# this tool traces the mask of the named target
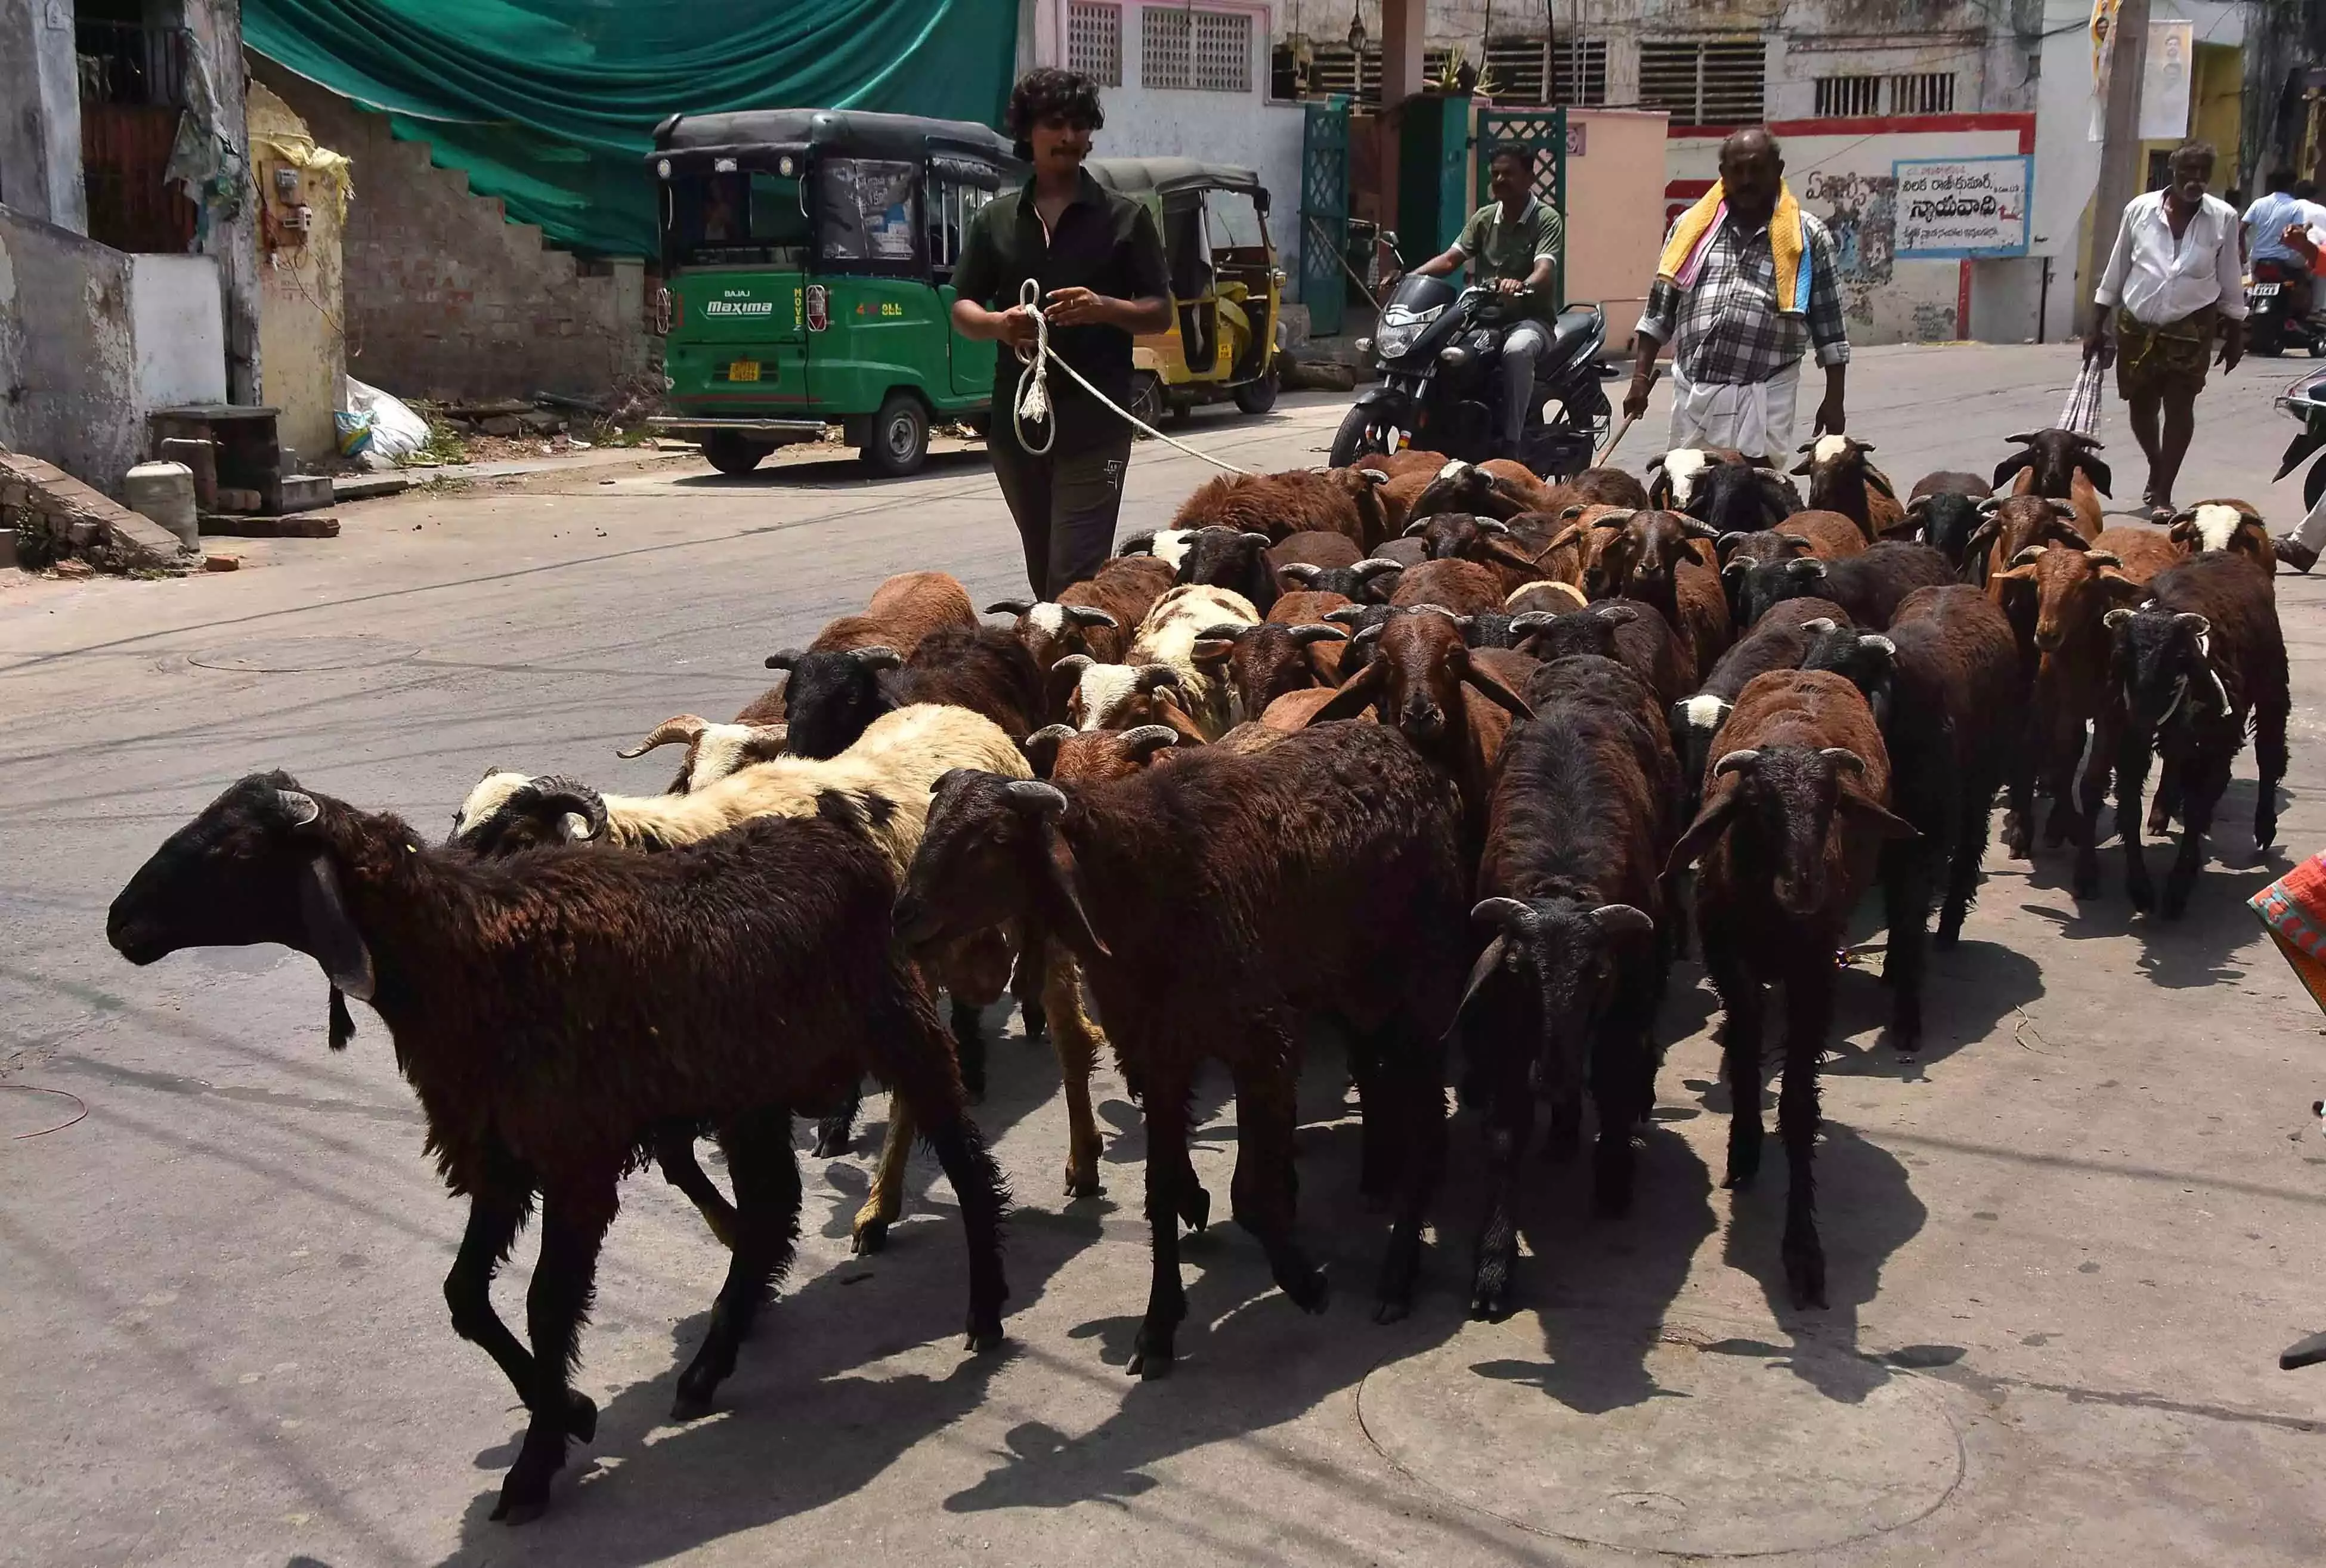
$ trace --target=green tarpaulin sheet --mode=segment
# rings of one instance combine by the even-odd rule
[[[243,33],[250,50],[388,117],[397,137],[431,144],[436,163],[467,172],[473,191],[502,199],[512,219],[540,225],[550,242],[589,254],[652,256],[657,253],[655,183],[644,162],[654,126],[670,114],[794,107],[862,108],[997,123],[1015,61],[1018,0],[243,0]]]

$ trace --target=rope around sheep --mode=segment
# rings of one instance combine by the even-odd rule
[[[1038,303],[1040,290],[1036,279],[1027,278],[1021,283],[1019,304],[1034,317],[1037,335],[1032,350],[1019,345],[1015,350],[1023,366],[1011,407],[1012,425],[1020,447],[1030,456],[1047,456],[1055,442],[1056,432],[1047,385],[1047,365],[1053,361],[1103,406],[1121,417],[1135,429],[1230,473],[1248,475],[1252,471],[1210,455],[1162,433],[1124,410],[1095,387],[1048,345],[1048,323]],[[1039,447],[1028,441],[1024,425],[1028,420],[1040,421],[1047,426]]]

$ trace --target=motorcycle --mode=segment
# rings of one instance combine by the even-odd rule
[[[2272,257],[2254,261],[2247,293],[2247,345],[2251,353],[2275,358],[2290,348],[2304,348],[2313,359],[2326,353],[2326,322],[2314,313],[2316,300],[2312,298],[2313,313],[2304,315],[2293,310],[2295,293],[2309,276],[2306,271]]]
[[[1397,283],[1382,308],[1374,337],[1357,345],[1377,365],[1382,379],[1360,396],[1343,420],[1330,449],[1333,466],[1347,466],[1368,453],[1388,453],[1416,444],[1471,462],[1498,455],[1501,329],[1518,318],[1513,301],[1488,286],[1461,287],[1449,278],[1408,274]],[[1601,384],[1605,322],[1598,306],[1586,303],[1558,313],[1549,362],[1537,368],[1533,397],[1517,455],[1531,471],[1548,478],[1567,478],[1588,467],[1613,415]],[[1540,414],[1545,398],[1557,399],[1558,415],[1547,423]]]
[[[2314,511],[2326,495],[2326,458],[2318,455],[2326,452],[2326,372],[2318,372],[2299,380],[2275,399],[2275,406],[2303,425],[2303,430],[2288,446],[2272,482],[2284,479],[2308,460],[2317,457],[2303,478],[2303,506]]]

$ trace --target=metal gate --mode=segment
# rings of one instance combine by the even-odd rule
[[[1349,106],[1347,98],[1336,96],[1326,100],[1304,104],[1304,137],[1300,201],[1300,299],[1308,312],[1311,332],[1323,336],[1335,335],[1342,330],[1347,283],[1343,269],[1348,227],[1349,158]]]
[[[1476,204],[1483,206],[1492,199],[1488,193],[1490,149],[1515,143],[1527,149],[1531,164],[1533,192],[1566,216],[1565,188],[1566,162],[1571,149],[1569,126],[1565,108],[1517,108],[1505,110],[1482,109],[1477,117]],[[1553,287],[1560,309],[1565,307],[1564,257],[1565,237]]]

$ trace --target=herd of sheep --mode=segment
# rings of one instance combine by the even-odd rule
[[[154,853],[111,908],[110,941],[139,965],[189,946],[279,943],[313,957],[330,979],[329,1042],[349,1042],[351,997],[377,1011],[426,1114],[430,1153],[470,1214],[445,1291],[456,1331],[494,1357],[530,1413],[495,1517],[531,1518],[597,1407],[571,1386],[598,1258],[625,1173],[653,1163],[695,1204],[732,1259],[701,1348],[677,1380],[676,1416],[703,1414],[795,1248],[803,1197],[792,1122],[814,1116],[819,1153],[845,1152],[866,1077],[890,1092],[886,1145],[854,1232],[859,1251],[883,1245],[916,1137],[933,1148],[956,1196],[969,1254],[968,1346],[1001,1339],[1005,1183],[967,1111],[984,1087],[983,1011],[1008,994],[1057,1051],[1069,1129],[1064,1191],[1099,1190],[1090,1074],[1108,1042],[1145,1118],[1153,1276],[1131,1369],[1167,1374],[1184,1309],[1177,1247],[1211,1212],[1188,1155],[1192,1080],[1208,1060],[1233,1076],[1238,1137],[1230,1206],[1294,1302],[1321,1311],[1327,1288],[1295,1227],[1296,1080],[1310,1022],[1337,1026],[1362,1108],[1361,1188],[1389,1221],[1373,1312],[1386,1321],[1410,1310],[1447,1150],[1448,1070],[1482,1132],[1489,1191],[1474,1229],[1472,1311],[1494,1317],[1514,1300],[1513,1188],[1541,1106],[1554,1153],[1578,1148],[1591,1102],[1595,1202],[1620,1213],[1632,1197],[1634,1134],[1653,1107],[1669,967],[1692,941],[1718,994],[1731,1116],[1725,1183],[1750,1182],[1761,1162],[1764,989],[1778,985],[1785,1012],[1778,1126],[1791,1168],[1782,1264],[1797,1303],[1824,1304],[1811,1164],[1838,959],[1862,896],[1881,890],[1897,1049],[1920,1046],[1925,943],[1958,939],[2001,793],[2010,853],[2031,854],[2039,790],[2083,897],[2098,892],[2098,813],[2112,777],[2131,901],[2182,911],[2235,755],[2256,734],[2259,845],[2272,842],[2290,698],[2267,533],[2242,502],[2200,503],[2163,529],[2101,527],[2108,474],[2088,439],[2050,429],[2022,435],[1993,477],[1937,472],[1900,498],[1856,440],[1823,436],[1789,476],[1712,449],[1669,452],[1640,480],[1608,468],[1550,487],[1518,467],[1407,453],[1347,470],[1217,478],[1059,601],[975,606],[944,573],[898,575],[805,647],[768,658],[785,678],[729,723],[672,717],[621,754],[684,748],[668,791],[630,798],[562,777],[493,770],[472,789],[445,844],[268,772],[242,779]],[[521,1341],[494,1312],[488,1285],[538,1202],[540,1243]],[[2163,762],[2146,832],[2184,827],[2160,901],[2142,854],[2142,798],[2152,755]],[[722,1150],[731,1198],[696,1162],[705,1134]]]

